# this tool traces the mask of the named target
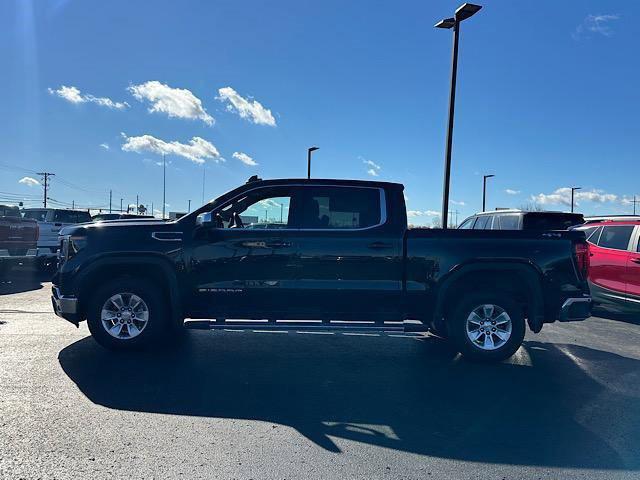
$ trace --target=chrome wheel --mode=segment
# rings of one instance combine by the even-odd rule
[[[147,305],[141,297],[131,293],[118,293],[110,297],[104,304],[101,311],[101,322],[103,327],[107,332],[111,336],[121,340],[127,340],[138,336],[147,327],[149,316],[149,310]]]
[[[483,350],[495,350],[505,345],[511,336],[512,330],[512,322],[510,317],[506,311],[499,306],[491,304],[485,304],[474,308],[467,318],[466,323],[466,333],[469,340],[477,347]]]

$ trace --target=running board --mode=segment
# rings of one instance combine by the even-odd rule
[[[183,326],[188,329],[217,330],[232,330],[289,331],[331,331],[376,332],[409,332],[426,331],[427,327],[421,323],[412,323],[399,321],[379,322],[335,321],[290,321],[286,320],[266,321],[244,320],[231,320],[227,319],[215,320],[186,319]]]

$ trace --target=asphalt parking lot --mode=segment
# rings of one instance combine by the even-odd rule
[[[224,332],[191,331],[178,347],[155,352],[116,354],[102,349],[90,338],[85,324],[78,329],[53,315],[49,298],[50,284],[28,272],[18,273],[12,282],[0,282],[0,478],[213,478],[236,479],[403,478],[507,479],[516,478],[640,478],[640,324],[595,318],[576,324],[549,324],[540,335],[527,334],[525,345],[509,363],[476,366],[460,360],[438,338],[427,336]]]

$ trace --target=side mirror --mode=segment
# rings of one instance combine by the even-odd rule
[[[196,218],[196,225],[207,228],[211,228],[215,227],[214,217],[213,216],[211,212],[200,213]]]

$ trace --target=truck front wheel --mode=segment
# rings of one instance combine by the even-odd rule
[[[96,341],[105,348],[116,350],[128,350],[148,347],[160,342],[167,333],[167,308],[163,300],[158,287],[147,281],[125,277],[121,277],[112,280],[97,290],[91,298],[87,307],[87,318],[89,330]]]
[[[449,319],[448,332],[457,349],[465,358],[476,361],[502,361],[512,356],[521,345],[525,334],[525,322],[522,308],[508,296],[504,294],[479,292],[468,295],[453,310]]]

